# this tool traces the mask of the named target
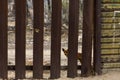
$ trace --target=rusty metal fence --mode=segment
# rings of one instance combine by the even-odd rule
[[[120,24],[119,26],[120,20],[120,5],[119,7],[120,2],[119,0],[115,0],[111,1],[107,0],[102,0],[101,7],[101,58],[102,66],[100,66],[104,69],[120,68]]]
[[[33,66],[26,66],[25,63],[25,45],[26,40],[25,36],[26,32],[26,0],[15,0],[15,14],[16,12],[15,19],[15,66],[8,66],[7,61],[8,61],[7,57],[8,47],[7,49],[8,43],[7,44],[8,38],[7,30],[8,14],[8,4],[7,0],[1,0],[0,3],[0,77],[4,79],[8,79],[8,70],[14,70],[15,68],[15,78],[18,79],[24,79],[25,77],[25,71],[28,69],[33,70],[33,78],[36,79],[42,79],[43,77],[43,71],[45,67],[44,65],[43,67],[43,39],[44,15],[44,0],[33,0],[34,18],[33,24],[34,29],[33,42]],[[51,58],[50,73],[50,77],[51,79],[55,79],[60,77],[60,72],[61,68],[60,64],[61,38],[61,23],[62,25],[61,18],[61,11],[62,5],[61,0],[52,0],[52,14],[51,41]],[[69,29],[68,46],[69,50],[68,61],[67,76],[73,78],[77,76],[78,65],[77,64],[77,57],[76,57],[78,49],[78,34],[79,14],[79,0],[69,0]],[[94,12],[93,11],[93,6],[96,6],[93,0],[84,0],[84,7],[83,14],[84,12],[83,19],[83,34],[82,53],[83,51],[82,60],[81,73],[83,76],[87,76],[90,74],[91,68],[92,43],[93,39],[93,23],[94,25],[93,16]],[[100,65],[100,61],[96,61],[97,60],[99,60],[99,57],[97,57],[99,54],[99,51],[96,50],[100,48],[100,46],[94,49],[97,54],[95,55],[95,62],[97,63],[93,66],[95,66],[95,70],[98,74],[101,70],[100,67],[95,65]],[[95,38],[97,40],[100,39],[100,38],[101,37],[97,36],[100,33],[96,31],[97,34]],[[96,19],[100,19],[100,17],[96,15]],[[98,25],[99,21],[95,21],[96,25]],[[96,0],[96,4],[101,4]],[[96,40],[96,42],[95,46],[97,44],[100,45]],[[97,9],[97,12],[94,13],[99,13],[99,10]],[[97,8],[98,8],[101,6],[97,6]]]

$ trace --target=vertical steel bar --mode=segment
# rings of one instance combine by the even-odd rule
[[[101,68],[101,1],[99,0],[95,0],[94,5],[94,9],[95,7],[94,12],[95,16],[94,21],[94,26],[95,24],[94,29],[94,70],[97,74],[101,74],[102,73]]]
[[[81,74],[83,76],[87,76],[91,74],[91,68],[92,70],[91,66],[91,62],[92,50],[92,42],[93,28],[93,0],[84,0],[83,16],[83,30],[82,45],[82,59]]]
[[[69,51],[68,58],[68,69],[67,76],[73,78],[77,76],[77,59],[78,45],[78,33],[79,19],[79,0],[69,0],[69,30],[68,45],[68,53]]]
[[[15,40],[16,44],[15,49],[15,54],[16,52],[15,56],[16,60],[15,58],[16,61],[15,64],[16,62],[15,66],[16,64],[15,70],[16,68],[16,77],[15,75],[16,79],[21,79],[25,78],[25,48],[26,42],[25,38],[26,30],[26,0],[15,0],[15,6],[16,10],[15,8],[16,14],[16,26],[15,24],[16,28],[16,32],[14,33],[16,33],[15,38],[16,42]]]
[[[33,4],[34,14],[34,23],[33,21],[34,25],[34,37],[33,52],[33,78],[36,79],[42,79],[43,77],[43,35],[44,21],[44,1],[42,0],[33,0]]]
[[[61,0],[52,0],[52,20],[51,35],[51,67],[50,78],[54,79],[55,78],[59,78],[60,76],[60,55],[61,49],[60,51],[61,47]]]
[[[6,79],[7,77],[7,59],[8,61],[7,56],[7,47],[8,49],[7,44],[7,28],[8,18],[7,20],[8,14],[8,9],[7,8],[8,4],[7,0],[1,0],[0,3],[0,78]]]

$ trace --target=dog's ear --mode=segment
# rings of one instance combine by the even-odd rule
[[[65,51],[64,47],[63,49],[62,47],[62,51]]]
[[[68,52],[68,49],[67,50]]]

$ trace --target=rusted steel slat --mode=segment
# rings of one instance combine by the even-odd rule
[[[16,26],[15,24],[16,29],[15,33],[16,33],[15,37],[16,41],[15,40],[16,44],[15,49],[15,54],[16,52],[15,56],[16,64],[15,62],[16,66],[15,68],[16,72],[16,77],[15,75],[16,79],[21,79],[25,78],[25,48],[26,42],[25,44],[26,40],[25,42],[26,27],[26,0],[15,0],[16,11],[15,9],[16,13],[16,17],[15,15],[16,19]]]
[[[102,20],[101,24],[112,24],[113,22],[103,22]],[[114,22],[116,24],[118,24],[118,22]]]
[[[120,4],[120,2],[115,1],[117,2],[103,2],[103,1],[100,3],[105,4]]]
[[[109,9],[111,8],[107,9],[102,8],[101,11],[102,12],[111,12],[116,11],[120,11],[120,8],[113,8]]]
[[[7,7],[8,5],[7,0],[1,0],[0,3],[0,78],[6,79],[7,77],[7,59],[8,61],[7,56],[7,24],[8,20],[7,19],[8,11]]]
[[[113,27],[109,28],[109,26],[107,27],[108,26],[104,27],[103,28],[104,24],[102,27],[102,30],[108,30],[115,29]],[[120,27],[118,26],[117,25],[116,29],[120,30]]]
[[[95,8],[94,12],[95,16],[94,21],[94,27],[95,25],[94,30],[94,71],[99,74],[103,73],[102,72],[101,67],[101,23],[102,25],[101,20],[101,1],[99,0],[95,0],[94,5]]]
[[[34,36],[33,51],[33,78],[36,79],[40,79],[41,78],[42,80],[43,76],[43,35],[44,21],[44,1],[42,0],[33,0],[33,4],[34,14]]]
[[[112,61],[113,60],[109,61],[101,61],[101,65],[103,62],[104,64],[107,63],[120,63],[120,60]],[[101,67],[103,67],[102,65]]]
[[[93,30],[92,32],[93,26],[93,0],[84,0],[84,4],[83,17],[83,29],[82,44],[82,59],[81,74],[83,76],[89,76],[91,73],[91,61],[92,47],[92,40]]]
[[[51,35],[51,67],[50,78],[55,79],[55,78],[59,78],[60,76],[60,59],[61,45],[61,0],[52,0],[52,20]]]
[[[101,38],[107,38],[105,39],[109,38],[107,39],[113,38],[112,34],[111,36],[101,36]],[[114,37],[116,38],[116,39],[120,37],[120,35]],[[104,42],[107,43],[113,43],[112,41],[110,42]],[[118,43],[119,45],[119,42],[114,42],[114,43]],[[104,43],[103,41],[102,43]]]
[[[115,70],[120,69],[120,66],[115,66],[117,67],[102,67],[101,69],[105,70],[105,69],[109,70],[108,69],[112,70],[113,68],[113,70],[117,69]]]
[[[119,56],[120,54],[116,53],[117,54],[101,54],[101,56],[115,56],[115,55]]]
[[[68,52],[69,50],[68,59],[68,71],[67,76],[73,78],[77,76],[77,59],[78,45],[78,31],[79,17],[79,0],[69,0],[69,30],[68,45]]]
[[[114,16],[108,16],[104,15],[106,16],[102,16],[100,17],[107,18],[112,18]],[[115,16],[116,18],[120,18],[120,16]]]

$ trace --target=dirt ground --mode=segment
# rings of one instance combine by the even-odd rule
[[[66,78],[66,75],[65,77],[63,73],[62,78],[56,80],[120,80],[120,70],[118,71],[107,71],[107,72],[102,74],[102,75],[93,76],[87,77],[86,78],[82,77],[70,78]]]
[[[80,77],[80,73],[78,71],[78,77],[74,78],[67,78],[66,75],[67,77],[66,73],[67,75],[67,71],[63,71],[62,69],[61,74],[61,78],[57,79],[49,79],[49,74],[50,76],[49,71],[44,71],[44,79],[32,79],[32,72],[30,71],[25,72],[27,73],[26,76],[27,79],[22,79],[25,80],[120,80],[120,70],[109,70],[105,72],[101,75],[92,76],[86,77]],[[13,76],[14,78],[14,72],[13,71],[11,72],[10,70],[9,75],[10,73],[9,78],[8,80],[14,80]],[[0,80],[2,80],[1,78]],[[20,78],[19,80],[21,80]]]

